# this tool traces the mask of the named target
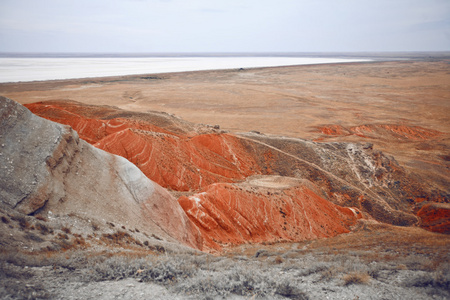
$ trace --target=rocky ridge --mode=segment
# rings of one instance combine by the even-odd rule
[[[13,209],[22,214],[35,216],[45,220],[54,219],[58,216],[70,216],[102,224],[123,224],[149,235],[155,235],[170,242],[201,249],[202,241],[197,228],[190,221],[173,196],[160,186],[149,179],[134,165],[122,157],[111,154],[96,148],[79,138],[78,134],[68,126],[48,121],[33,114],[26,108],[12,100],[2,97],[0,101],[0,141],[1,147],[0,164],[2,168],[0,179],[0,194],[2,207],[8,210]]]

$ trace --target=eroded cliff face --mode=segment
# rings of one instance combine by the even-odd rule
[[[97,148],[125,157],[141,169],[151,179],[165,187],[177,191],[194,191],[217,182],[232,182],[243,179],[248,176],[257,172],[259,168],[253,157],[249,155],[235,136],[224,134],[207,134],[196,136],[191,138],[133,129],[128,129],[111,135],[94,144]]]
[[[53,214],[68,215],[75,214],[85,218],[124,224],[140,229],[149,234],[156,234],[170,241],[184,244],[196,248],[202,248],[201,237],[195,225],[190,221],[173,196],[160,186],[149,179],[135,166],[123,157],[117,156],[96,148],[79,138],[77,133],[69,127],[40,118],[21,105],[9,99],[1,97],[0,102],[0,143],[1,147],[0,164],[3,170],[0,174],[0,194],[2,203],[25,214],[41,215]]]
[[[179,197],[179,202],[193,222],[199,227],[203,234],[205,247],[218,250],[225,245],[233,245],[245,243],[252,243],[290,241],[296,241],[330,237],[350,231],[350,227],[355,224],[357,220],[363,218],[363,214],[356,208],[341,207],[330,202],[319,196],[317,188],[310,182],[291,177],[275,176],[252,176],[242,183],[236,184],[217,183],[209,186],[200,192],[188,197]]]
[[[224,245],[238,244],[249,241],[253,242],[308,239],[331,236],[350,230],[355,221],[362,216],[382,222],[402,226],[421,225],[430,230],[449,232],[442,224],[449,220],[439,207],[437,215],[440,222],[432,221],[425,209],[418,213],[423,205],[449,201],[445,191],[432,191],[427,184],[410,175],[394,158],[374,149],[371,143],[338,142],[322,143],[299,139],[253,133],[233,135],[210,126],[192,124],[167,114],[153,112],[143,113],[126,112],[116,108],[84,105],[75,102],[49,101],[26,105],[34,112],[44,117],[78,128],[78,133],[96,147],[124,157],[135,164],[149,178],[178,195],[182,192],[188,194],[178,200],[189,217],[201,230],[205,247],[218,250]],[[438,135],[440,133],[419,128],[409,131],[402,127],[370,126],[352,129],[354,133],[387,134],[422,139]],[[267,176],[266,184],[277,178],[284,178],[292,183],[289,188],[273,188],[256,186],[246,179],[257,175]],[[335,127],[334,131],[339,135],[343,131],[350,135],[351,130]],[[279,213],[280,207],[286,214]]]

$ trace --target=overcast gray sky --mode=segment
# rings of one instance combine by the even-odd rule
[[[221,1],[207,0],[0,0],[0,51],[5,52],[193,52],[300,52],[367,51],[450,51],[450,0],[225,0]]]

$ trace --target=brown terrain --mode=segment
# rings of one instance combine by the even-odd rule
[[[2,267],[5,273],[15,274],[14,267],[35,264],[34,275],[47,265],[30,262],[30,255],[45,255],[56,261],[63,250],[68,260],[89,250],[92,260],[113,253],[118,257],[134,255],[136,259],[168,253],[175,259],[182,253],[199,257],[188,273],[171,275],[178,284],[166,294],[160,290],[159,298],[210,296],[314,299],[329,296],[333,299],[356,297],[367,299],[394,298],[391,293],[416,293],[418,299],[449,297],[448,252],[450,225],[450,128],[448,118],[450,111],[450,61],[442,59],[340,64],[194,72],[39,82],[0,84],[0,94],[17,102],[2,97],[1,160],[3,165],[1,185],[3,233],[1,238],[6,264]],[[265,286],[251,284],[257,278],[229,263],[222,270],[234,283],[236,288],[220,286],[221,279],[207,265],[208,275],[200,257],[211,259],[197,250],[214,254],[217,271],[229,259],[241,259],[246,264],[269,263],[260,267],[266,274],[297,272],[302,280],[281,276],[279,282],[263,276],[259,279]],[[123,262],[109,262],[113,271],[100,273],[101,261],[95,269],[101,281],[131,278],[145,279],[143,266],[120,278],[116,274]],[[68,295],[50,285],[42,288],[42,295]],[[167,285],[166,278],[162,281],[147,274],[154,290]],[[300,271],[310,258],[322,262],[304,274]],[[200,276],[209,276],[216,286],[203,289]],[[335,281],[328,291],[321,285],[328,280]],[[160,257],[153,269],[168,265]],[[304,283],[315,284],[323,290],[305,288]],[[366,296],[381,288],[385,291],[370,298]],[[358,264],[350,265],[345,261],[356,257]],[[20,248],[20,259],[10,253]],[[186,264],[194,264],[193,260],[182,257]],[[346,286],[358,286],[357,290],[347,290]],[[56,274],[47,275],[56,283]],[[84,270],[76,262],[73,269]]]

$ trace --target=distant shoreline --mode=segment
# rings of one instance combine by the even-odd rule
[[[322,53],[318,52],[288,53],[273,52],[263,53],[10,53],[2,52],[0,56],[0,84],[9,83],[34,82],[61,80],[69,80],[124,76],[132,76],[213,70],[245,69],[323,64],[380,62],[387,61],[403,61],[408,60],[433,61],[445,59],[450,59],[450,52],[336,52]]]
[[[277,65],[265,66],[222,68],[216,68],[192,70],[188,70],[153,72],[144,72],[124,74],[110,75],[87,76],[81,77],[60,78],[48,79],[40,79],[17,81],[4,81],[0,80],[0,85],[4,88],[7,86],[11,86],[24,84],[28,85],[33,84],[54,84],[63,82],[67,85],[70,81],[75,84],[79,84],[83,82],[128,81],[141,79],[141,77],[154,77],[156,78],[173,74],[178,74],[178,75],[195,72],[223,72],[244,69],[246,70],[251,69],[255,70],[259,69],[276,68],[285,68],[320,65],[325,67],[327,65],[352,64],[359,64],[391,62],[392,63],[398,62],[415,61],[433,62],[437,61],[450,60],[450,52],[439,52],[441,56],[432,56],[428,55],[420,56],[412,56],[408,58],[397,56],[396,57],[392,56],[377,57],[373,56],[370,60],[358,59],[336,62],[329,62],[302,64]],[[0,79],[2,75],[2,70],[0,66]],[[0,56],[0,61],[6,59]],[[426,53],[431,54],[431,52]]]
[[[242,69],[268,67],[280,67],[284,66],[363,62],[374,61],[370,58],[332,57],[304,57],[280,56],[201,56],[131,57],[43,57],[0,57],[0,82],[5,83],[39,81],[74,79],[120,76],[169,73],[212,70]]]

